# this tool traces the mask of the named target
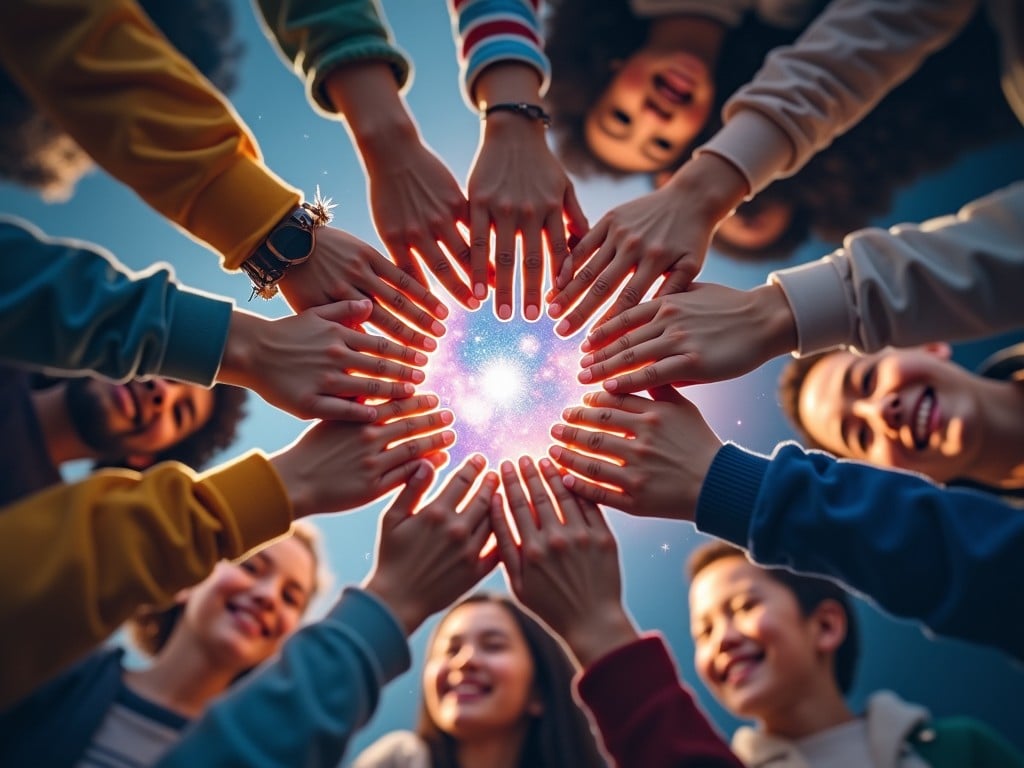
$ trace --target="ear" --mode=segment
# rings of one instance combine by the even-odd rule
[[[928,353],[945,360],[950,360],[952,357],[952,349],[951,345],[945,342],[932,342],[921,346],[923,350]]]
[[[810,618],[816,634],[815,641],[816,648],[823,653],[835,653],[847,636],[848,622],[845,610],[836,600],[827,599],[818,605]]]
[[[188,587],[182,589],[175,593],[173,600],[173,606],[182,606],[186,604],[190,598],[195,587]]]

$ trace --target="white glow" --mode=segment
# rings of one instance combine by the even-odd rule
[[[503,359],[497,359],[487,363],[481,372],[480,382],[482,395],[492,402],[501,403],[513,402],[519,394],[522,387],[522,377],[519,367],[510,361]]]

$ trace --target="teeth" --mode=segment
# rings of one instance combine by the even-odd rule
[[[920,445],[925,443],[928,436],[930,419],[934,403],[933,398],[926,393],[922,398],[916,414],[915,423],[915,441]]]

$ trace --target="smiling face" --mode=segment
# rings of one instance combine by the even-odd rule
[[[155,377],[144,381],[135,380],[122,384],[95,378],[76,378],[67,381],[66,400],[72,425],[83,442],[102,456],[120,457],[153,455],[179,443],[203,427],[212,417],[215,393],[200,386],[175,382]]]
[[[263,662],[277,651],[283,642],[297,627],[315,589],[316,577],[316,561],[308,545],[294,535],[262,549],[240,563],[220,562],[209,577],[194,588],[181,593],[186,601],[184,615],[174,632],[185,631],[203,653],[220,665],[239,673]]]
[[[511,613],[499,604],[491,602],[470,602],[455,608],[443,621],[431,646],[423,674],[423,686],[427,714],[439,729],[459,740],[509,733],[524,726],[530,716],[539,714],[539,704],[533,696],[534,664],[527,643]]]
[[[971,475],[970,469],[979,453],[980,405],[972,380],[977,377],[949,360],[949,347],[938,344],[927,348],[887,350],[864,357],[841,351],[827,355],[809,370],[799,393],[797,416],[810,436],[835,455],[868,461],[877,465],[921,472],[940,482]]]
[[[627,60],[586,116],[584,131],[586,143],[593,153],[610,166],[629,172],[652,172],[671,166],[676,162],[707,122],[714,101],[714,84],[707,66],[699,58],[681,51],[666,52],[642,48]]]
[[[740,554],[715,560],[701,569],[693,579],[690,589],[690,621],[695,647],[695,666],[699,676],[718,701],[736,716],[764,721],[771,721],[775,713],[791,710],[808,691],[820,687],[823,681],[832,686],[832,671],[815,616],[804,616],[794,593]]]

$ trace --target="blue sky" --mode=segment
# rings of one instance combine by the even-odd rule
[[[246,1],[235,0],[240,34],[247,44],[234,103],[260,143],[268,166],[311,196],[317,185],[338,202],[335,224],[380,248],[368,214],[362,169],[342,125],[314,113],[305,99],[300,81],[283,65],[263,36]],[[926,705],[938,714],[970,714],[990,721],[1024,748],[1024,733],[1013,727],[1024,675],[996,653],[948,641],[930,642],[914,625],[889,619],[864,603],[860,607],[865,637],[863,659],[852,699],[858,707],[868,692],[885,686]],[[216,257],[178,232],[124,188],[97,171],[81,183],[72,201],[51,205],[13,187],[0,184],[0,210],[24,216],[52,235],[77,237],[101,244],[132,268],[142,268],[160,259],[172,263],[181,282],[231,297],[247,309],[276,317],[288,312],[283,300],[248,304],[248,280],[220,271]],[[465,180],[477,145],[479,120],[463,103],[446,8],[440,1],[385,0],[384,5],[398,41],[415,62],[415,77],[406,97],[427,142],[446,160],[457,178]],[[702,691],[693,671],[682,570],[688,551],[702,538],[687,524],[632,519],[611,512],[611,520],[620,538],[628,606],[642,628],[663,631],[673,648],[680,669],[725,733],[737,725]],[[765,453],[792,435],[776,404],[775,385],[781,360],[738,380],[694,389],[692,394],[719,435]],[[893,210],[878,225],[917,220],[952,211],[971,199],[1015,179],[1024,165],[1024,139],[968,157],[947,173],[921,181],[898,198]],[[369,568],[378,514],[383,501],[348,514],[320,519],[337,585],[359,582]],[[372,723],[355,741],[350,756],[383,732],[413,725],[422,645],[432,621],[413,638],[415,668],[390,686]],[[271,452],[291,442],[304,424],[254,399],[239,442],[228,456],[255,447]],[[645,192],[646,182],[636,179],[622,183],[578,182],[579,198],[592,223],[611,207]],[[712,253],[701,279],[747,288],[763,281],[767,266],[737,265]],[[971,366],[997,343],[957,347],[958,359]],[[810,243],[793,258],[794,263],[826,254],[834,244]],[[500,577],[492,577],[484,586],[503,590]]]

